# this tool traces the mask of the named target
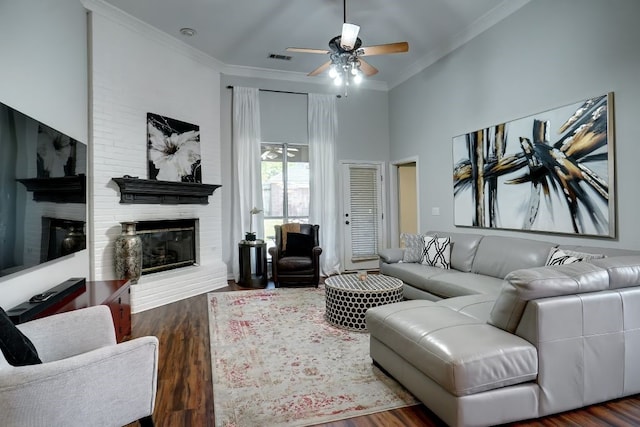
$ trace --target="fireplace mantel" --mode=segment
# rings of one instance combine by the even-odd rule
[[[83,173],[78,175],[61,177],[47,178],[38,178],[16,179],[25,186],[27,190],[33,193],[33,200],[61,203],[86,203],[86,178]]]
[[[121,196],[120,203],[127,204],[208,204],[208,198],[220,185],[205,184],[188,182],[178,182],[141,179],[125,175],[124,177],[112,178],[119,186]]]

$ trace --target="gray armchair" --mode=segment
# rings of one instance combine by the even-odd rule
[[[154,408],[157,382],[158,342],[156,337],[144,337],[117,344],[110,309],[105,306],[96,306],[51,316],[22,324],[17,326],[33,343],[43,364],[16,367],[9,365],[0,352],[0,425],[8,426],[122,426],[140,419],[142,425],[154,425],[151,418]]]

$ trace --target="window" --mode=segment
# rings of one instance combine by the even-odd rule
[[[275,245],[275,225],[292,222],[308,223],[309,211],[309,173],[308,146],[298,144],[276,143],[262,143],[261,147],[262,169],[262,183],[264,214],[264,222],[265,238],[269,246]]]

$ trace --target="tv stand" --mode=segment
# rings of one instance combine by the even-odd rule
[[[115,328],[117,342],[121,342],[127,337],[131,335],[131,316],[130,293],[130,284],[128,280],[115,280],[89,281],[85,284],[82,278],[82,286],[76,286],[73,290],[57,298],[51,298],[39,303],[31,303],[27,301],[11,309],[7,313],[16,324],[43,317],[97,305],[107,305],[111,311]],[[32,315],[25,315],[25,308],[30,309],[35,313]],[[68,282],[68,281],[51,289],[52,291]],[[46,305],[45,308],[39,304]]]

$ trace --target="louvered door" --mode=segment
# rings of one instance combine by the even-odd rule
[[[342,170],[343,178],[343,210],[344,261],[345,270],[366,270],[378,268],[378,250],[381,246],[383,239],[382,184],[382,168],[380,164],[345,163]]]

